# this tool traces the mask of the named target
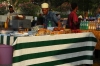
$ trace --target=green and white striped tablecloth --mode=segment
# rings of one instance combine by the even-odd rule
[[[0,44],[11,45],[12,47],[12,43],[13,44],[17,37],[4,35],[0,35]]]
[[[93,64],[93,51],[97,41],[95,37],[92,33],[76,33],[78,34],[72,33],[74,34],[66,34],[58,35],[48,36],[50,35],[46,36],[41,36],[25,37],[19,37],[16,39],[18,40],[13,43],[13,44],[15,51],[14,49],[13,58],[13,66],[74,66],[82,64]]]

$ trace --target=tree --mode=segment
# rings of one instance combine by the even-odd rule
[[[16,7],[19,3],[24,2],[28,2],[30,0],[10,0],[11,5],[14,7]]]
[[[10,0],[10,4],[14,7],[16,7],[17,4],[19,0]]]
[[[49,3],[51,8],[53,9],[54,8],[55,9],[61,6],[62,3],[67,2],[71,3],[72,2],[76,2],[77,3],[79,7],[79,11],[83,12],[88,11],[92,11],[92,12],[96,10],[97,6],[100,4],[100,0],[31,0],[34,1],[34,3],[38,4],[40,7],[43,2],[48,2]],[[9,0],[11,4],[12,6],[13,4],[14,9],[16,6],[17,8],[19,3],[29,2],[30,0]],[[7,0],[0,0],[0,2],[5,1]]]

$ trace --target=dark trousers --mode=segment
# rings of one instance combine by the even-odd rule
[[[100,62],[100,50],[96,49],[95,48],[93,55],[94,53],[94,60],[98,61],[99,60]]]

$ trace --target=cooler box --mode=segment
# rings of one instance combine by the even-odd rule
[[[31,20],[27,19],[23,19],[25,20],[12,20],[12,28],[14,29],[18,29],[20,27],[25,28],[29,28],[27,29],[31,28]]]

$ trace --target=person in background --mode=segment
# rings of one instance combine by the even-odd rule
[[[100,43],[98,42],[95,47],[94,54],[94,62],[99,62],[100,60]],[[100,4],[97,8],[96,13],[96,19],[97,21],[100,20]],[[99,40],[100,40],[100,39],[99,38]]]
[[[59,21],[61,18],[60,14],[56,14],[56,15]]]
[[[43,18],[42,14],[39,14],[38,18],[37,16],[37,25],[43,25]]]
[[[45,28],[49,27],[48,26],[48,22],[51,21],[52,25],[51,23],[51,27],[61,27],[62,26],[61,22],[60,22],[55,14],[51,11],[49,11],[49,7],[48,3],[44,3],[42,4],[41,5],[41,6],[43,14],[44,22],[43,23]]]
[[[83,19],[83,16],[81,15],[78,16],[78,20],[80,23]]]
[[[70,28],[72,30],[79,29],[79,26],[78,17],[76,13],[78,9],[78,5],[75,3],[71,3],[71,6],[72,10],[68,17],[68,19],[66,27]]]
[[[10,25],[12,25],[12,21],[11,23],[12,17],[13,15],[17,15],[17,14],[14,10],[12,6],[10,4],[9,8],[9,11],[7,15],[7,18],[6,22],[9,22]]]
[[[100,18],[100,4],[97,8],[96,13],[96,19]]]
[[[84,20],[88,20],[88,13],[87,10],[84,14]]]
[[[31,23],[32,28],[33,27],[39,25],[43,25],[43,18],[42,14],[40,14],[36,17],[34,17],[32,22]]]

